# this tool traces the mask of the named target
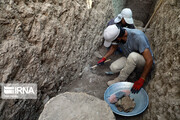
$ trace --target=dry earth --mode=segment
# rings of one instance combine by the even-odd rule
[[[48,100],[58,94],[67,91],[82,91],[102,99],[104,92],[107,87],[106,82],[111,79],[113,79],[117,75],[109,76],[104,75],[104,71],[109,70],[110,61],[103,66],[98,66],[94,71],[90,71],[90,66],[95,65],[99,59],[94,56],[95,51],[99,51],[102,55],[105,53],[106,49],[102,47],[103,40],[102,37],[102,33],[107,23],[113,16],[113,8],[111,0],[85,0],[81,1],[77,0],[30,0],[0,0],[0,83],[31,83],[37,83],[38,87],[38,99],[34,100],[6,100],[0,99],[0,119],[7,120],[33,120],[37,119]],[[150,29],[148,31],[149,40],[155,57],[156,68],[154,72],[154,75],[145,88],[149,96],[149,105],[147,109],[143,114],[133,117],[126,117],[116,116],[117,119],[148,120],[179,120],[180,118],[180,65],[180,44],[180,0],[164,0],[160,8],[150,24]],[[122,0],[129,5],[130,5],[129,0]],[[138,0],[138,1],[147,3],[147,1]],[[112,56],[112,60],[116,58],[116,56]]]

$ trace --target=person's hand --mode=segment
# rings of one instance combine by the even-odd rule
[[[103,65],[106,60],[106,58],[104,56],[99,62],[98,60],[98,65]]]
[[[144,83],[144,79],[142,78],[140,78],[140,79],[136,81],[131,89],[131,92],[134,93],[134,94],[139,92]]]

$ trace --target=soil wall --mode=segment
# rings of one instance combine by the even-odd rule
[[[77,78],[78,78],[84,67],[87,64],[95,50],[102,45],[102,33],[105,27],[108,18],[112,18],[112,11],[111,0],[103,0],[105,1],[97,0],[45,0],[1,0],[0,3],[0,83],[37,83],[38,87],[38,100],[0,100],[0,112],[1,114],[0,119],[9,120],[27,120],[37,119],[45,103],[52,97],[58,94],[61,90],[62,86]]]
[[[160,8],[154,18],[150,26],[152,30],[152,39],[150,40],[152,44],[153,51],[155,56],[156,66],[155,74],[153,79],[149,81],[149,83],[146,89],[148,93],[149,97],[149,106],[147,110],[144,115],[143,119],[145,120],[149,119],[154,120],[179,120],[180,118],[180,63],[180,10],[180,1],[178,0],[164,0]]]

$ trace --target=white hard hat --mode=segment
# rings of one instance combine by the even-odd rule
[[[112,41],[113,41],[117,38],[120,33],[120,29],[114,24],[109,26],[104,30],[104,31],[103,35],[105,40],[104,42],[104,46],[107,47],[109,47],[111,45]]]
[[[119,23],[122,19],[122,15],[121,14],[117,14],[119,15],[114,19],[114,23]]]
[[[132,12],[130,8],[124,8],[121,12],[121,14],[124,19],[126,23],[130,24],[134,24],[134,22],[132,16]]]

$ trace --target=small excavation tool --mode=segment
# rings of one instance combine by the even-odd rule
[[[91,67],[90,68],[90,69],[94,69],[98,66],[100,65],[97,64]],[[109,59],[104,62],[104,63],[108,62],[112,59]]]

